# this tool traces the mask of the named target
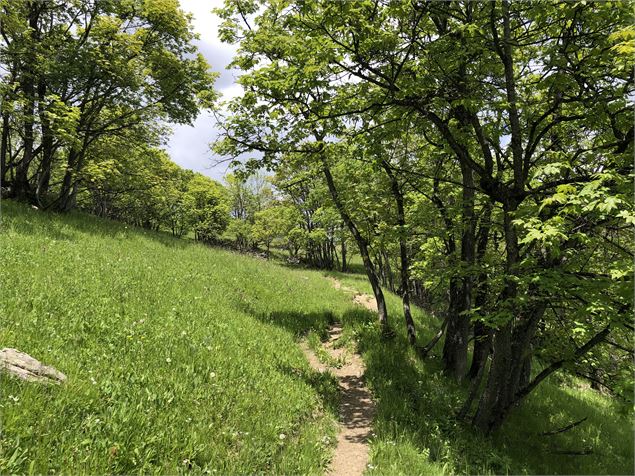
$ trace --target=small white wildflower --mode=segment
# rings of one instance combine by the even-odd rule
[[[164,360],[168,363],[171,363],[172,361],[172,359],[168,357],[169,358],[167,358]]]
[[[216,373],[214,372],[212,372],[209,374],[211,378],[215,378],[216,377]]]
[[[93,385],[96,385],[97,384],[96,380],[92,377],[91,376],[90,380]]]
[[[283,433],[282,432],[279,436],[280,441],[281,440],[284,440],[286,437],[287,436]]]

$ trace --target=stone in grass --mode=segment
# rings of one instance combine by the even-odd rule
[[[0,349],[0,370],[4,371],[23,380],[44,383],[54,383],[58,384],[65,381],[68,378],[62,373],[50,366],[45,365],[36,359],[27,354],[16,349],[9,348]]]

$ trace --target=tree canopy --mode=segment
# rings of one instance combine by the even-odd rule
[[[386,331],[388,324],[378,272],[387,263],[401,271],[401,286],[407,325],[412,278],[434,268],[435,277],[422,276],[427,283],[445,287],[448,301],[443,354],[446,371],[458,378],[471,377],[473,390],[460,412],[485,432],[499,427],[508,412],[547,376],[564,366],[585,375],[604,373],[603,386],[619,372],[597,369],[611,337],[630,347],[631,333],[633,239],[632,158],[633,30],[628,2],[486,2],[337,1],[269,2],[228,0],[217,12],[223,18],[222,39],[240,45],[233,64],[244,71],[239,80],[246,93],[230,103],[224,137],[215,150],[234,158],[253,149],[264,153],[263,157],[241,165],[248,170],[260,167],[321,171],[333,204],[357,244],[378,303],[380,319]],[[472,368],[467,367],[470,334],[474,340]],[[540,362],[541,372],[531,372],[533,361]],[[616,358],[628,366],[630,356]]]

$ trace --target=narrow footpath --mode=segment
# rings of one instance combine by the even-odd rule
[[[355,476],[362,475],[369,462],[369,448],[368,441],[372,431],[372,424],[375,412],[375,405],[370,392],[364,383],[364,365],[360,355],[348,352],[343,348],[336,348],[335,344],[342,334],[341,324],[335,323],[328,331],[329,337],[323,348],[331,356],[333,361],[344,363],[339,367],[331,367],[321,362],[305,341],[300,345],[312,368],[320,372],[330,371],[337,378],[340,390],[340,405],[339,412],[340,430],[337,437],[337,445],[332,459],[326,474],[340,476]],[[357,292],[352,300],[357,303],[372,310],[374,298]],[[333,278],[335,288],[353,291],[347,288],[342,288],[341,283]]]

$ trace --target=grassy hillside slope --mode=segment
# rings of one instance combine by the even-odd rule
[[[389,295],[389,307],[399,336],[391,342],[380,342],[372,313],[352,304],[350,294],[337,289],[319,272],[291,268],[82,215],[55,216],[3,200],[0,236],[0,347],[15,347],[63,371],[70,380],[60,387],[29,384],[4,376],[0,377],[0,473],[258,473],[321,473],[332,450],[337,402],[336,382],[330,376],[313,373],[296,344],[297,337],[311,330],[322,336],[330,321],[344,322],[345,338],[357,342],[367,364],[367,377],[378,403],[370,470],[372,474],[530,473],[599,474],[627,474],[632,471],[633,441],[629,417],[605,397],[553,379],[532,396],[495,438],[483,438],[455,421],[451,415],[466,391],[441,376],[436,356],[423,363],[416,360],[403,337],[398,297]],[[537,435],[588,415],[588,421],[569,432],[547,438]],[[368,285],[362,276],[334,273],[345,285],[368,292]],[[431,333],[437,321],[415,310],[422,341]],[[557,454],[552,450],[576,450],[592,448],[592,455],[572,456]]]
[[[308,328],[324,329],[331,315],[351,305],[317,273],[287,269],[259,260],[221,251],[81,215],[62,218],[4,201],[0,256],[2,285],[0,347],[15,347],[64,372],[69,378],[67,385],[46,387],[2,377],[0,473],[26,472],[105,473],[207,471],[246,473],[265,471],[292,473],[321,472],[334,433],[333,412],[334,381],[311,372],[293,337]]]

